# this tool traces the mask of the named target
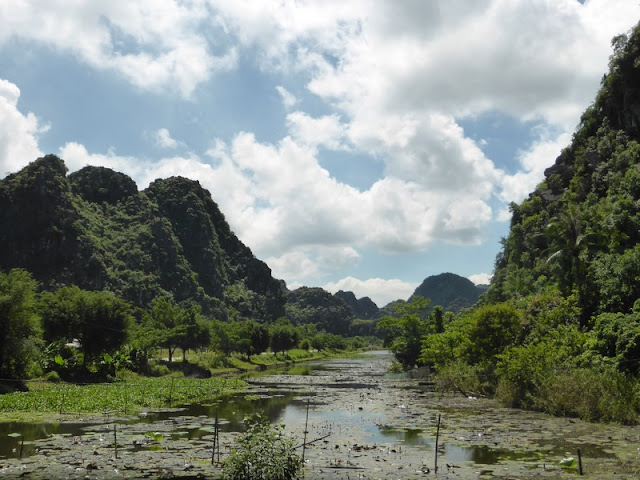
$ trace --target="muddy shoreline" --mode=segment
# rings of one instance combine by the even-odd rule
[[[307,406],[309,410],[307,442],[319,439],[305,449],[305,479],[392,479],[429,478],[484,479],[575,478],[578,468],[562,468],[561,461],[581,450],[584,472],[590,479],[640,479],[640,427],[595,424],[502,407],[492,400],[468,398],[458,394],[441,394],[407,376],[387,374],[390,358],[388,354],[380,353],[365,358],[325,360],[302,375],[270,374],[251,378],[248,390],[238,397],[224,400],[218,405],[195,406],[132,417],[83,419],[90,423],[74,434],[52,435],[25,445],[34,454],[21,458],[0,459],[0,477],[44,479],[71,478],[107,479],[116,478],[220,478],[222,466],[212,459],[214,409],[220,411],[219,454],[222,461],[230,450],[246,410],[268,408],[270,418],[286,425],[285,431],[303,443]],[[435,471],[435,439],[438,414],[441,418],[437,475]]]

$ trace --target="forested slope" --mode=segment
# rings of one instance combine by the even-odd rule
[[[552,285],[557,285],[565,296],[575,292],[578,299],[583,324],[588,325],[594,315],[606,312],[630,313],[636,300],[640,297],[640,101],[640,33],[637,27],[630,37],[621,34],[612,41],[614,52],[610,60],[610,72],[604,76],[601,88],[593,104],[584,113],[571,143],[545,172],[545,179],[521,205],[511,204],[512,216],[511,227],[502,252],[498,258],[490,294],[492,300],[522,297]]]
[[[571,142],[545,173],[545,178],[522,204],[513,204],[510,231],[497,258],[491,286],[474,308],[457,314],[421,316],[420,304],[408,305],[400,318],[386,318],[382,322],[398,360],[406,367],[425,365],[437,372],[437,383],[446,388],[496,396],[507,404],[567,416],[579,416],[587,419],[636,423],[640,417],[640,265],[640,24],[627,34],[614,38],[609,70],[592,105],[584,113]]]
[[[52,155],[48,155],[0,181],[0,269],[23,268],[31,272],[45,290],[72,284],[91,290],[109,290],[138,306],[146,306],[155,298],[169,294],[178,302],[194,302],[219,318],[234,317],[271,321],[284,314],[284,298],[278,281],[272,277],[268,266],[254,257],[252,253],[232,232],[211,196],[198,182],[178,177],[156,181],[140,193],[132,179],[123,174],[101,167],[88,167],[69,175],[63,161]]]

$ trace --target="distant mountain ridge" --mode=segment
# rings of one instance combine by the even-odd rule
[[[356,318],[365,319],[375,318],[379,310],[378,306],[368,297],[357,298],[353,292],[340,290],[334,294],[334,296],[343,300],[351,309]]]
[[[488,289],[488,286],[476,285],[468,279],[452,273],[444,273],[427,277],[416,289],[408,301],[410,302],[414,297],[419,296],[431,299],[430,307],[432,308],[439,304],[446,311],[456,312],[462,309],[470,307],[476,303],[482,293]]]
[[[269,321],[284,315],[284,295],[279,281],[273,278],[269,267],[261,261],[235,236],[209,193],[196,181],[180,177],[157,180],[142,192],[128,176],[103,167],[86,167],[67,176],[67,169],[63,161],[52,154],[36,160],[20,171],[0,180],[0,269],[23,268],[29,270],[44,289],[53,289],[60,285],[75,284],[82,288],[94,290],[107,289],[140,307],[159,295],[171,295],[179,302],[195,302],[224,319],[228,312],[237,317]]]

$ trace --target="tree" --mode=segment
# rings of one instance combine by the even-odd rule
[[[436,334],[444,332],[444,310],[442,306],[438,305],[434,307],[434,308],[429,317],[429,322],[432,326]]]
[[[390,337],[391,343],[391,349],[398,361],[402,364],[404,368],[411,368],[420,363],[420,354],[422,349],[423,337],[429,333],[429,325],[423,317],[423,312],[425,312],[430,303],[430,299],[426,299],[417,295],[408,303],[399,304],[396,310],[397,317],[388,316],[381,319],[377,327],[382,331],[394,336]]]
[[[173,356],[175,349],[179,347],[182,340],[183,332],[183,311],[174,301],[166,297],[158,297],[152,301],[150,310],[147,314],[147,321],[155,327],[157,332],[156,342],[158,346],[168,349],[169,362],[173,362]]]
[[[516,344],[519,334],[522,330],[521,314],[516,308],[507,304],[494,304],[481,307],[474,311],[471,315],[467,336],[468,340],[467,353],[470,363],[475,364],[485,361],[495,362],[497,355],[510,345]]]
[[[28,364],[35,357],[37,349],[41,341],[39,323],[39,318],[36,312],[36,300],[35,295],[36,283],[29,272],[19,269],[12,269],[8,274],[0,272],[0,333],[0,374],[1,378],[19,379],[24,378]]]
[[[76,286],[62,287],[56,293],[46,292],[41,296],[41,309],[46,341],[64,340],[69,341],[76,339],[80,342],[83,355],[83,366],[85,367],[100,354],[114,351],[123,345],[127,337],[127,329],[132,320],[129,304],[108,292],[102,292],[82,290]]]
[[[586,282],[586,263],[590,250],[600,243],[601,236],[594,232],[589,230],[578,207],[574,204],[569,204],[561,213],[550,222],[548,229],[552,247],[556,249],[548,258],[546,262],[559,261],[564,276],[560,280],[560,285],[565,287],[565,294],[569,294],[575,287],[578,291],[580,304],[583,308],[587,306],[590,294]]]
[[[272,324],[269,330],[271,341],[271,348],[274,353],[283,352],[295,347],[298,343],[299,339],[299,335],[297,330],[289,321],[286,317],[282,317]]]
[[[193,349],[206,346],[211,342],[211,331],[207,325],[203,321],[200,314],[200,306],[193,305],[184,311],[181,320],[181,335],[179,335],[178,343],[183,352],[183,362],[186,362],[186,350]]]

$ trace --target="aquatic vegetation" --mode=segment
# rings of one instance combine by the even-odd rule
[[[31,382],[29,391],[0,395],[0,413],[21,412],[62,413],[82,413],[115,412],[127,414],[135,413],[146,408],[158,408],[169,407],[188,403],[203,402],[242,390],[246,384],[240,379],[217,378],[203,379],[162,377],[164,378],[141,378],[132,383],[108,383],[81,385],[59,383]]]

